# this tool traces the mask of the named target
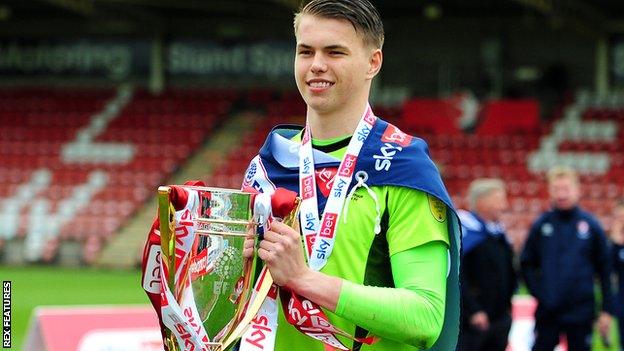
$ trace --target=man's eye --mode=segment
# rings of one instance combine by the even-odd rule
[[[339,51],[330,51],[330,55],[343,55],[346,53]]]
[[[299,53],[301,55],[311,55],[312,53],[312,51],[310,50],[300,50]]]

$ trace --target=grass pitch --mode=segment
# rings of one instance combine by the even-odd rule
[[[30,267],[0,267],[0,280],[12,280],[12,350],[21,350],[33,310],[38,306],[79,305],[143,304],[150,304],[140,284],[140,271],[119,271],[90,269],[86,268],[76,269],[47,266],[34,266]],[[601,345],[598,337],[594,337],[593,347],[594,351],[618,350],[619,344],[614,324],[611,339],[614,343],[609,350]]]
[[[31,267],[0,267],[0,280],[12,280],[12,350],[21,350],[33,310],[38,306],[64,305],[137,304],[149,304],[149,301],[141,286],[140,271],[115,271],[88,269],[84,268],[80,269],[63,268],[50,266],[35,266]]]

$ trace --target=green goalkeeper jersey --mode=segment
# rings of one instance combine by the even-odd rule
[[[391,267],[390,261],[401,255],[421,256],[422,261],[436,262],[420,276],[418,289],[424,291],[440,290],[441,300],[436,309],[444,316],[444,305],[447,259],[446,250],[421,250],[431,243],[447,249],[449,241],[445,210],[446,206],[438,199],[421,191],[397,186],[373,186],[369,188],[376,194],[378,204],[365,188],[358,188],[349,201],[346,216],[344,210],[336,231],[336,242],[332,253],[321,272],[333,276],[342,278],[357,285],[384,287],[395,287],[395,283],[418,273],[407,271],[407,267]],[[286,321],[281,308],[280,310],[276,339],[276,351],[297,350],[324,350],[323,344],[301,333]],[[381,340],[373,345],[362,345],[361,350],[415,350],[419,348],[383,337],[384,331],[377,330],[376,334],[381,335]],[[333,325],[353,335],[366,336],[367,331],[354,323],[330,311],[324,310]],[[344,285],[337,309],[342,315],[344,306],[353,306],[347,308],[365,308],[374,306],[358,306],[357,301],[345,301],[357,295],[346,294]],[[393,301],[376,301],[380,304],[389,304],[383,313],[392,313],[398,306],[392,306]],[[376,205],[379,205],[381,231],[378,235],[374,230],[378,215]],[[340,159],[346,151],[346,147],[328,153]],[[321,142],[313,140],[314,147],[335,143],[336,140]],[[353,341],[339,337],[348,348],[353,347]]]

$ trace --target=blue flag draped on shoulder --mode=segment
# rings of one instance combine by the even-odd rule
[[[363,146],[354,171],[355,176],[365,176],[367,186],[398,186],[410,188],[427,193],[441,200],[449,210],[442,209],[436,212],[447,218],[450,246],[449,250],[450,262],[447,283],[445,317],[442,332],[430,351],[444,351],[455,350],[459,332],[460,294],[459,289],[459,262],[461,243],[459,219],[437,168],[429,156],[427,144],[421,139],[407,135],[391,124],[379,119],[375,124]],[[261,192],[271,192],[278,186],[299,192],[299,143],[290,140],[301,131],[302,127],[285,125],[274,128],[267,138],[259,153],[251,162],[245,175],[243,187],[256,189]],[[314,151],[315,168],[338,167],[340,160],[316,149]],[[326,200],[323,196],[318,196],[319,214],[324,209]],[[349,190],[356,182],[352,181]]]

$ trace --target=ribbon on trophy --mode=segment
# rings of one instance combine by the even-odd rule
[[[171,187],[166,190],[160,189],[166,197],[166,202],[161,204],[167,211],[159,211],[161,242],[160,276],[161,280],[160,302],[161,322],[166,326],[177,341],[177,346],[183,350],[199,350],[206,351],[210,350],[210,340],[204,328],[196,306],[188,277],[191,253],[195,238],[195,226],[193,220],[199,206],[199,197],[197,192],[188,191],[179,187]],[[165,341],[170,350],[177,350],[170,335]],[[177,209],[171,202],[172,198],[181,209]],[[170,260],[163,259],[163,257],[175,258]],[[171,214],[174,218],[168,218]]]
[[[180,187],[171,187],[166,202],[161,205],[166,206],[167,213],[162,213],[154,220],[149,233],[143,256],[142,266],[143,270],[142,284],[158,315],[162,333],[165,350],[174,351],[178,350],[171,336],[172,331],[177,332],[176,338],[181,345],[186,345],[185,349],[205,350],[206,337],[197,326],[199,320],[197,311],[192,302],[192,296],[185,295],[182,306],[178,304],[170,288],[175,280],[173,275],[168,274],[171,268],[175,270],[175,275],[179,277],[182,273],[184,266],[179,264],[174,267],[170,267],[163,258],[163,253],[171,255],[175,245],[171,245],[175,237],[172,233],[181,232],[181,236],[177,254],[182,258],[188,257],[189,249],[194,232],[193,223],[189,220],[193,210],[196,206],[197,198]],[[165,238],[161,238],[161,222],[168,226],[165,234]],[[184,185],[203,185],[203,182],[188,182]],[[183,260],[176,260],[178,264]],[[180,226],[175,227],[174,222]],[[170,213],[173,218],[169,218]]]
[[[273,206],[288,225],[294,226],[293,222],[297,220],[298,200],[295,193],[283,189],[278,191],[282,202],[274,202],[275,198],[264,194],[254,194],[228,189],[208,188],[191,184],[184,186],[159,187],[159,215],[152,226],[144,253],[143,270],[143,285],[159,315],[165,348],[170,351],[187,350],[215,351],[228,349],[248,330],[263,322],[257,313],[271,313],[264,302],[267,294],[273,303],[272,309],[276,310],[275,300],[278,293],[269,272],[265,267],[252,290],[253,270],[255,259],[243,259],[242,248],[245,240],[249,239],[249,229],[261,223],[259,232],[268,227],[272,218]]]

